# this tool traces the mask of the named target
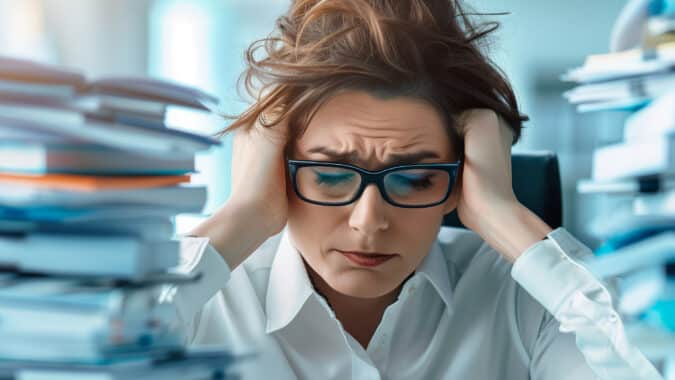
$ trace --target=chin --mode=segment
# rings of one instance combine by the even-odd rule
[[[332,289],[344,295],[357,298],[375,298],[380,297],[392,292],[399,286],[402,281],[394,282],[390,278],[380,279],[370,273],[342,273],[333,276],[332,278],[323,278]]]

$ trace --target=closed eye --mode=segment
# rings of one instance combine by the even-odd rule
[[[356,174],[354,173],[347,173],[343,172],[341,173],[337,173],[323,172],[318,170],[314,170],[315,176],[315,181],[317,184],[336,185],[351,182],[354,178]]]
[[[396,173],[389,176],[389,180],[393,182],[392,184],[395,185],[409,187],[417,189],[426,189],[432,185],[432,180],[435,174],[423,173],[425,174],[400,173]]]

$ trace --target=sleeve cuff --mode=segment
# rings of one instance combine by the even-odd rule
[[[592,287],[597,287],[599,283],[586,268],[574,261],[592,253],[587,247],[572,236],[564,228],[558,228],[548,234],[548,238],[536,243],[526,250],[515,262],[511,271],[511,275],[517,282],[552,314],[556,317],[560,308],[575,292]]]
[[[193,283],[183,284],[175,287],[172,301],[176,307],[180,318],[185,322],[189,322],[194,316],[213,295],[227,283],[231,275],[231,269],[224,259],[209,242],[207,237],[180,237],[181,264],[177,270],[189,274],[201,273],[201,278]]]

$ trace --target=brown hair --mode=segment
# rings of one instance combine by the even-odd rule
[[[505,76],[481,51],[486,36],[499,26],[494,22],[474,24],[459,2],[451,0],[294,0],[288,12],[277,20],[275,31],[269,37],[253,42],[246,52],[247,68],[240,79],[255,102],[243,113],[233,118],[234,122],[220,134],[259,122],[264,126],[272,126],[284,119],[288,120],[293,134],[301,133],[321,105],[339,90],[361,89],[380,97],[410,96],[428,101],[442,113],[448,123],[451,135],[458,136],[455,119],[462,111],[473,108],[488,108],[497,112],[514,131],[514,143],[519,139],[523,121],[528,118],[520,114],[515,96]]]

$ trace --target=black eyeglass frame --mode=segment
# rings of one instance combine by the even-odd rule
[[[461,164],[461,160],[454,163],[438,163],[399,165],[390,167],[377,171],[370,171],[357,166],[348,164],[331,162],[306,160],[289,160],[287,162],[293,188],[299,198],[309,203],[325,206],[342,206],[350,204],[359,199],[367,186],[371,184],[375,184],[384,200],[397,207],[406,208],[424,208],[436,206],[445,202],[448,198],[454,185],[458,169]],[[386,174],[403,169],[439,169],[447,172],[450,177],[448,187],[444,196],[441,200],[430,204],[416,205],[406,205],[400,204],[389,197],[385,189],[384,180]],[[301,167],[316,166],[340,168],[354,170],[361,176],[360,186],[352,198],[346,201],[338,202],[322,202],[309,199],[302,195],[298,188],[297,181],[297,170]]]

